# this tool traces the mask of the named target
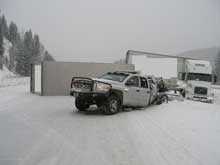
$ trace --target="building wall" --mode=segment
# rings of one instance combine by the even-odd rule
[[[97,77],[103,74],[104,73],[111,71],[121,70],[134,70],[134,66],[133,65],[121,64],[101,63],[91,63],[71,62],[43,62],[42,65],[42,95],[69,95],[70,90],[70,86],[71,80],[73,76],[82,76]]]

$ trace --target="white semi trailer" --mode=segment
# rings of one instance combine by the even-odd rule
[[[126,63],[135,65],[135,70],[139,70],[143,73],[141,74],[154,75],[158,77],[168,78],[167,79],[176,77],[178,80],[178,88],[187,99],[198,100],[212,103],[214,99],[214,94],[213,90],[211,86],[212,82],[212,67],[209,61],[190,59],[190,58],[175,56],[167,55],[152,53],[136,51],[128,51],[126,58]]]

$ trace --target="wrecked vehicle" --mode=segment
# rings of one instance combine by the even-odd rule
[[[80,111],[86,111],[90,106],[95,104],[103,110],[104,114],[114,114],[118,112],[124,108],[122,107],[127,107],[136,108],[145,107],[151,104],[154,100],[156,95],[155,91],[150,84],[149,79],[145,77],[134,71],[117,71],[115,72],[109,72],[98,78],[78,77],[74,77],[72,78],[70,94],[75,97],[75,104],[76,108]]]

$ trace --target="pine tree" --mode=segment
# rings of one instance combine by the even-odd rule
[[[40,42],[40,38],[36,33],[33,37],[33,35],[31,30],[27,31],[24,33],[19,33],[18,30],[17,25],[13,22],[12,21],[8,27],[6,19],[4,15],[0,16],[0,69],[3,68],[3,56],[4,50],[3,41],[4,37],[9,40],[12,44],[12,46],[9,50],[10,61],[8,61],[9,65],[8,64],[9,70],[14,71],[19,74],[23,76],[28,76],[30,75],[31,63],[37,63],[41,61],[41,59],[46,60],[54,60],[52,56],[46,51],[45,53],[45,50],[43,46]]]
[[[220,83],[220,48],[217,55],[217,56],[215,60],[215,70],[217,78],[217,81],[219,85]]]
[[[20,43],[20,35],[18,31],[17,25],[13,22],[11,22],[9,26],[9,40],[12,44],[12,46],[9,50],[9,55],[10,59],[8,67],[9,70],[15,72],[16,54],[17,56],[17,45],[19,41]]]
[[[13,22],[11,22],[9,26],[9,40],[13,45],[16,44],[16,43],[19,39],[20,38],[19,35],[17,25]]]
[[[16,60],[17,51],[17,47],[18,41],[16,44],[12,45],[12,46],[9,50],[9,55],[10,59],[8,67],[9,70],[15,72]]]
[[[32,61],[30,62],[35,63],[42,61],[41,60],[41,55],[40,53],[41,49],[40,51],[41,47],[40,40],[39,41],[39,36],[35,34],[33,40],[33,54]]]
[[[30,74],[30,66],[33,48],[33,44],[32,33],[30,29],[29,31],[25,32],[24,37],[24,38],[20,40],[21,41],[17,43],[16,56],[16,65],[15,69],[17,73],[23,76],[29,76]]]
[[[25,55],[25,49],[23,41],[22,40],[18,43],[17,43],[16,58],[16,65],[15,69],[16,73],[17,73],[23,76],[26,74],[25,65],[24,66],[26,58]]]
[[[0,20],[0,68],[2,71],[3,67],[3,56],[4,52],[3,41],[3,32],[2,28],[1,19]]]
[[[31,64],[33,60],[33,48],[34,50],[33,42],[32,31],[30,30],[26,32],[25,31],[23,44],[24,48],[24,54],[23,58],[24,56],[23,62],[25,73],[24,72],[23,76],[29,76],[30,74]]]
[[[7,38],[8,40],[9,38],[8,27],[6,19],[4,15],[3,15],[1,19],[2,30],[3,36]]]
[[[53,57],[47,52],[49,51],[45,51],[43,60],[46,61],[55,61]]]

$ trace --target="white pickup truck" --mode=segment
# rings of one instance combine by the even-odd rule
[[[80,111],[84,111],[88,109],[90,105],[95,104],[102,109],[105,114],[114,114],[120,111],[124,107],[145,107],[151,104],[156,98],[157,94],[155,89],[152,83],[149,79],[141,75],[136,72],[122,71],[117,71],[115,72],[109,72],[98,78],[76,77],[72,78],[70,95],[75,96],[75,104],[76,108]]]

